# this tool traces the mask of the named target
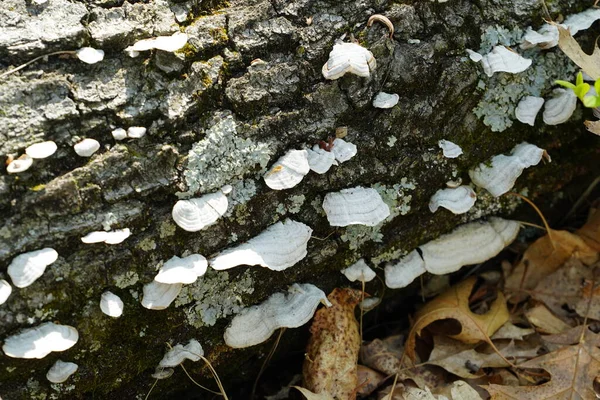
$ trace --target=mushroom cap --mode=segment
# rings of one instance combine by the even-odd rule
[[[129,138],[133,138],[137,139],[141,138],[146,135],[147,129],[148,128],[142,127],[129,127],[127,131],[127,135]]]
[[[436,212],[440,206],[445,208],[455,214],[461,214],[465,213],[471,209],[477,200],[477,196],[470,186],[463,185],[455,188],[448,188],[439,190],[430,198],[429,208],[431,212]]]
[[[46,377],[50,382],[55,383],[62,383],[66,381],[71,375],[77,371],[78,365],[72,362],[64,362],[59,359],[54,364],[49,370],[46,375]]]
[[[76,154],[82,157],[89,157],[95,153],[100,147],[100,144],[96,139],[86,138],[74,145],[74,149]]]
[[[342,140],[344,139],[336,138],[333,143],[332,151],[336,160],[340,163],[345,162],[349,160],[357,154],[357,146],[352,143]]]
[[[120,317],[123,313],[124,305],[123,301],[116,295],[109,291],[105,291],[101,296],[100,307],[102,312],[107,315],[116,318]]]
[[[121,128],[115,128],[111,133],[114,139],[119,141],[122,140],[126,139],[128,136],[127,132],[125,129]]]
[[[154,280],[161,283],[172,284],[178,283],[187,284],[194,283],[198,277],[203,276],[206,272],[208,265],[206,258],[198,254],[192,254],[192,255],[182,258],[175,256],[168,260],[159,271]]]
[[[322,74],[326,79],[335,80],[347,73],[351,73],[363,77],[369,77],[371,71],[376,68],[376,60],[371,52],[365,48],[355,43],[336,43],[329,55],[329,60],[322,66]]]
[[[14,160],[9,163],[6,169],[7,173],[11,174],[23,172],[30,168],[33,163],[33,158],[26,154]]]
[[[374,99],[372,104],[374,108],[388,109],[394,107],[398,103],[399,99],[399,95],[395,93],[391,94],[383,92],[379,92]]]
[[[276,293],[270,296],[266,301],[261,304],[242,309],[239,314],[235,316],[224,334],[225,343],[229,346],[235,348],[242,348],[252,346],[264,342],[272,335],[274,331],[282,327],[291,328],[302,326],[312,318],[317,307],[321,302],[329,306],[331,305],[323,291],[311,284],[294,284],[288,288],[288,293]]]
[[[191,339],[186,346],[179,344],[170,349],[159,363],[159,368],[163,368],[174,367],[180,364],[188,359],[195,362],[200,360],[201,356],[204,356],[204,352],[202,347],[200,343],[195,339]]]
[[[357,224],[369,226],[375,226],[387,218],[390,214],[389,208],[376,190],[371,188],[356,187],[354,188],[344,189],[339,192],[334,192],[326,194],[323,202],[323,206],[329,222],[331,226],[345,226]]]
[[[143,295],[141,303],[143,307],[150,309],[157,310],[166,309],[179,294],[182,287],[182,283],[172,284],[166,284],[154,281],[153,281],[143,286]]]
[[[438,142],[438,146],[442,149],[444,157],[449,158],[456,158],[462,154],[463,154],[463,151],[461,147],[454,143],[450,141],[443,139],[439,141]]]
[[[185,200],[179,200],[174,206],[172,212],[172,217],[176,224],[183,229],[189,232],[196,232],[215,223],[227,211],[228,205],[228,199],[222,191],[218,191],[201,197]]]
[[[4,342],[2,349],[5,354],[9,357],[30,359],[35,358],[40,359],[52,352],[57,352],[67,350],[77,343],[79,337],[76,329],[72,326],[56,324],[51,322],[47,322],[35,327],[26,329],[15,335],[8,337]]]
[[[268,187],[277,190],[281,190],[291,188],[297,185],[310,170],[308,159],[308,154],[307,150],[290,150],[273,165],[270,170],[265,173],[264,180]]]
[[[76,50],[76,56],[82,61],[88,64],[94,64],[98,62],[103,60],[104,56],[104,50],[95,49],[91,47],[84,47]]]
[[[57,144],[53,141],[46,141],[37,143],[27,147],[25,151],[27,155],[34,159],[41,159],[46,158],[54,154],[57,149]]]
[[[43,274],[47,266],[55,262],[58,258],[58,254],[53,248],[45,248],[43,249],[21,254],[15,257],[8,267],[7,271],[14,285],[19,288],[23,288],[29,286]]]
[[[308,225],[288,219],[283,222],[279,222],[271,226],[257,236],[240,245],[222,252],[210,261],[211,267],[216,270],[222,270],[232,268],[239,265],[260,265],[276,271],[281,271],[294,265],[307,255],[307,243],[311,236],[312,230]]]
[[[0,305],[6,302],[12,291],[12,287],[6,280],[2,279],[0,281]]]
[[[352,282],[359,281],[365,282],[369,282],[375,278],[376,274],[366,263],[362,258],[355,263],[340,272],[346,276],[346,278]]]

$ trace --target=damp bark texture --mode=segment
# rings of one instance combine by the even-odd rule
[[[554,79],[574,80],[575,67],[556,49],[530,52],[534,66],[519,76],[499,73],[490,78],[467,57],[466,48],[488,52],[495,43],[515,47],[528,25],[538,29],[547,15],[538,0],[495,1],[277,0],[155,0],[143,2],[115,0],[3,0],[0,12],[0,73],[44,54],[88,46],[105,51],[104,60],[90,66],[67,54],[46,57],[0,81],[0,160],[21,156],[27,146],[45,140],[55,140],[59,151],[18,174],[0,173],[0,278],[10,281],[6,269],[15,255],[48,247],[54,248],[60,256],[32,286],[14,290],[0,309],[0,342],[26,328],[50,321],[77,327],[80,340],[71,349],[39,359],[14,359],[0,353],[0,396],[5,399],[143,398],[154,381],[150,376],[170,345],[198,340],[229,390],[234,382],[254,379],[266,346],[234,351],[226,347],[221,336],[231,317],[243,307],[256,304],[293,283],[313,283],[328,293],[334,286],[350,285],[339,271],[361,258],[377,268],[464,222],[492,215],[509,216],[518,204],[510,195],[495,199],[479,189],[476,207],[460,217],[443,210],[433,214],[428,209],[429,198],[450,180],[469,183],[468,169],[526,140],[548,150],[553,161],[526,170],[514,189],[536,200],[559,201],[567,184],[597,174],[597,139],[582,128],[590,110],[578,110],[568,123],[552,127],[543,124],[539,115],[534,127],[515,121],[514,109],[522,95],[550,96]],[[194,284],[188,285],[165,311],[148,310],[141,306],[142,286],[152,281],[160,265],[172,257],[198,253],[208,257],[259,234],[269,226],[290,217],[314,229],[305,259],[283,272],[245,265],[226,271],[210,270]],[[310,173],[295,188],[279,191],[268,189],[261,175],[287,150],[309,148],[336,135],[336,130],[357,146],[357,156],[322,175]],[[321,207],[325,193],[358,186],[375,188],[390,207],[392,215],[377,227],[331,228]],[[232,185],[227,213],[213,225],[198,232],[186,232],[173,223],[170,211],[177,200],[214,192],[226,184]],[[374,54],[378,65],[369,78],[347,75],[335,81],[324,80],[321,69],[337,39],[355,40]],[[189,44],[173,53],[153,49],[131,59],[123,50],[138,40],[185,31]],[[121,244],[85,244],[79,239],[92,231],[129,228],[133,234]],[[179,369],[172,377],[159,381],[152,394],[163,398],[191,389],[191,383]],[[49,384],[44,375],[58,358],[79,364],[78,371],[63,384]],[[124,315],[114,319],[100,312],[100,295],[109,289],[124,301]],[[552,18],[581,11],[592,5],[589,0],[545,2]],[[91,158],[78,157],[72,146],[83,138],[95,138],[102,146]],[[371,102],[379,91],[399,94],[399,103],[391,109],[375,109]],[[445,159],[437,144],[442,138],[460,145],[465,153],[457,159]],[[111,130],[147,127],[144,138],[115,141]],[[392,40],[384,24],[365,25],[372,14],[386,15],[396,27]],[[207,369],[188,361],[185,365],[198,380],[208,379]],[[366,290],[376,295],[382,290],[376,279]],[[388,296],[403,296],[406,290],[387,291]],[[597,36],[591,28],[580,40]]]

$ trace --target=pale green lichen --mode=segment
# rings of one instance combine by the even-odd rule
[[[532,60],[532,65],[526,71],[517,74],[501,73],[496,73],[490,78],[483,76],[483,71],[481,70],[482,79],[478,82],[478,89],[484,90],[483,97],[473,111],[493,132],[501,132],[511,127],[515,119],[514,110],[521,99],[525,96],[547,97],[555,85],[554,81],[558,79],[571,80],[576,70],[576,66],[559,50],[546,51],[536,48],[521,52],[522,56]],[[488,27],[482,36],[481,53],[486,54],[497,44],[513,46],[519,43],[523,34],[523,30],[517,29],[511,31],[497,26],[495,27]]]
[[[139,280],[138,274],[134,271],[128,271],[123,274],[113,276],[114,285],[122,289],[129,287],[136,284]]]
[[[277,205],[276,213],[281,215],[285,215],[288,213],[294,214],[298,213],[301,209],[306,199],[304,195],[296,195],[286,199],[285,203],[281,203]]]
[[[398,139],[394,136],[390,136],[388,137],[387,146],[392,147],[394,146]]]
[[[254,289],[254,282],[248,269],[241,275],[230,281],[228,272],[224,271],[213,271],[209,269],[206,274],[194,283],[189,285],[185,285],[175,301],[175,306],[184,306],[187,323],[195,327],[210,326],[214,325],[218,319],[239,312],[244,306],[243,300],[242,296],[253,293]]]
[[[148,251],[155,250],[157,246],[155,241],[150,237],[147,237],[142,240],[138,243],[137,247],[143,251]]]
[[[231,115],[224,113],[217,113],[211,122],[211,127],[206,133],[206,137],[194,145],[189,154],[188,163],[184,174],[188,189],[187,196],[198,192],[206,193],[220,188],[224,185],[240,179],[245,175],[255,169],[256,164],[265,169],[270,157],[270,151],[268,145],[264,143],[256,143],[250,139],[240,137],[237,132],[236,123]]]
[[[176,231],[176,227],[174,223],[170,220],[167,219],[162,222],[159,227],[159,237],[162,239],[169,237],[174,235]]]

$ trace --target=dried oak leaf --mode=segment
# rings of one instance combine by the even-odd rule
[[[480,315],[473,313],[469,307],[469,297],[477,278],[472,277],[452,287],[447,291],[432,300],[416,313],[414,317],[415,321],[408,336],[405,346],[405,354],[414,362],[416,358],[415,349],[416,336],[427,326],[433,322],[446,319],[455,319],[461,324],[461,332],[450,337],[465,343],[477,343],[481,341],[490,342],[490,337],[510,318],[503,293],[499,292],[495,301],[491,304],[487,313]]]
[[[357,365],[357,373],[359,385],[358,387],[357,394],[361,397],[365,397],[369,395],[376,390],[379,385],[388,377],[382,373],[368,367],[361,365]]]
[[[596,398],[592,383],[596,376],[600,375],[600,349],[582,340],[581,343],[563,348],[528,361],[519,365],[520,368],[537,368],[546,370],[551,376],[550,381],[537,386],[505,386],[493,384],[481,386],[490,393],[492,399],[546,400],[551,399],[592,399]]]
[[[369,367],[389,375],[396,374],[401,367],[400,361],[403,351],[403,343],[404,339],[403,335],[395,335],[384,339],[385,340],[375,339],[369,343],[362,345],[360,352],[360,358],[363,364]]]
[[[361,300],[361,292],[353,289],[342,289],[336,288],[328,296],[332,306],[317,311],[310,329],[311,335],[307,348],[306,358],[303,365],[303,386],[314,393],[320,394],[327,393],[336,400],[344,400],[355,399],[358,386],[357,365],[360,343],[359,327],[354,312],[355,307]]]
[[[571,328],[569,325],[556,316],[542,304],[538,304],[538,305],[526,311],[525,314],[530,323],[537,328],[537,331],[543,333],[555,334],[563,332]]]
[[[596,135],[600,135],[600,120],[592,121],[587,120],[583,122],[585,126],[588,131]]]
[[[513,290],[517,292],[521,289],[527,290],[532,289],[544,278],[558,269],[571,257],[575,257],[581,260],[584,264],[589,265],[595,262],[598,258],[598,252],[592,248],[579,236],[566,231],[550,230],[550,235],[546,235],[540,238],[530,245],[525,252],[521,261],[508,277],[505,284],[505,289]],[[515,293],[509,300],[516,303],[524,300],[527,295],[523,293]]]
[[[589,246],[595,250],[600,252],[600,213],[599,209],[592,208],[586,224],[576,231],[576,234],[582,238]],[[600,129],[600,125],[598,128]]]
[[[593,277],[593,270],[585,265],[579,260],[575,258],[570,258],[563,266],[553,273],[545,277],[536,285],[534,289],[528,292],[533,298],[542,302],[556,315],[564,319],[569,318],[569,312],[563,305],[567,305],[570,309],[574,308],[581,298],[581,283],[584,281]]]
[[[600,79],[600,49],[596,46],[592,54],[590,55],[586,54],[581,48],[577,41],[573,38],[569,31],[559,25],[556,25],[559,32],[559,40],[558,45],[561,50],[577,65],[594,80]]]

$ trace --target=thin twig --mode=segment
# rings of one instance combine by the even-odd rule
[[[53,52],[48,54],[42,55],[31,60],[13,69],[8,71],[1,74],[0,73],[0,78],[7,76],[24,68],[31,64],[32,64],[39,60],[53,55],[68,54],[76,54],[76,52],[74,51],[56,51],[58,52]]]

